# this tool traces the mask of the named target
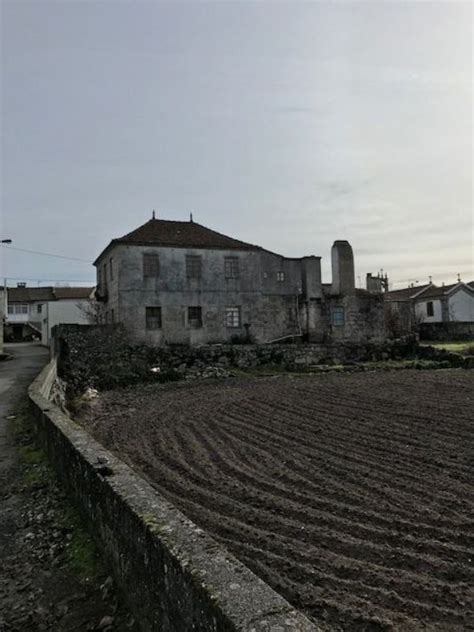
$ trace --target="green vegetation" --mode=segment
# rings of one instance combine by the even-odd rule
[[[450,352],[457,353],[464,355],[474,355],[474,341],[465,341],[454,341],[432,342],[421,342],[420,345],[423,346],[431,346],[438,349],[443,349]]]
[[[68,544],[65,549],[67,564],[83,583],[89,583],[106,574],[94,542],[84,527],[78,511],[58,497],[58,490],[59,482],[48,461],[45,453],[38,443],[38,439],[34,429],[34,423],[26,405],[14,413],[9,420],[9,431],[17,444],[22,470],[22,478],[24,486],[32,491],[44,489],[49,496],[58,500],[58,507],[55,511],[55,515],[53,528],[60,530],[68,540]]]

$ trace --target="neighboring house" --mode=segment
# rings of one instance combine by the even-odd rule
[[[253,339],[261,342],[302,337],[311,341],[383,339],[383,297],[355,289],[354,266],[352,248],[347,241],[335,241],[332,250],[333,283],[329,286],[322,284],[320,257],[287,258],[264,249],[223,235],[192,221],[187,222],[160,220],[154,218],[125,236],[112,240],[93,264],[97,267],[97,299],[100,303],[99,317],[102,323],[122,323],[135,339],[152,344],[176,343],[197,344]]]
[[[415,298],[415,314],[419,321],[423,323],[460,322],[474,322],[474,288],[469,284],[459,282],[457,283],[441,287],[431,286]]]
[[[90,313],[94,300],[94,288],[88,287],[28,287],[24,284],[19,284],[16,288],[7,288],[7,311],[4,330],[6,340],[17,341],[36,339],[41,341],[45,345],[49,345],[51,330],[54,325],[61,323],[69,323],[86,324],[90,322]]]
[[[46,304],[46,311],[43,322],[42,335],[41,341],[44,345],[49,346],[51,337],[51,331],[54,326],[60,324],[93,324],[95,312],[95,288],[87,287],[56,287],[52,289],[56,300],[50,301]]]
[[[400,334],[409,332],[415,329],[417,324],[414,305],[415,299],[433,285],[430,283],[419,286],[411,286],[407,288],[389,291],[384,294],[387,325],[392,334]]]
[[[474,282],[466,283],[458,282],[450,285],[437,286],[431,283],[423,286],[416,286],[388,292],[384,295],[388,312],[393,316],[397,316],[402,331],[409,331],[413,329],[422,327],[427,330],[429,325],[441,324],[445,325],[452,324],[453,331],[462,331],[463,327],[455,327],[455,323],[474,324]],[[472,329],[464,327],[467,332]]]

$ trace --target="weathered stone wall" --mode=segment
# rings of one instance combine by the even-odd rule
[[[444,322],[440,323],[422,323],[419,328],[420,330],[420,337],[422,340],[433,341],[458,340],[474,340],[474,322]]]
[[[177,345],[158,347],[130,344],[123,330],[119,327],[104,327],[70,326],[66,325],[55,329],[54,349],[59,353],[58,364],[60,376],[68,381],[70,394],[82,392],[87,387],[98,388],[102,390],[141,382],[165,381],[182,377],[191,372],[196,373],[208,367],[216,367],[220,369],[238,368],[245,369],[268,365],[277,365],[291,371],[303,369],[320,364],[335,364],[416,357],[417,345],[414,337],[380,343],[374,342],[360,342],[356,343],[237,345],[222,344],[197,346]],[[150,370],[159,369],[156,373]]]
[[[328,299],[328,307],[330,312],[334,307],[340,306],[344,308],[345,318],[345,325],[341,327],[331,323],[328,339],[337,343],[364,343],[368,342],[382,344],[385,339],[385,326],[384,303],[383,294],[371,294],[367,292],[357,290],[355,293],[342,296],[334,296]]]
[[[310,287],[321,286],[320,258],[288,259],[266,251],[247,251],[130,246],[119,244],[112,251],[116,273],[114,279],[108,281],[108,302],[101,307],[105,313],[113,309],[116,322],[122,323],[135,341],[154,345],[171,343],[200,344],[216,341],[229,341],[234,335],[246,335],[244,324],[248,324],[250,333],[256,340],[265,341],[281,336],[298,333],[298,326],[290,312],[301,290],[303,265]],[[155,278],[143,278],[142,259],[144,253],[159,254],[160,274]],[[145,326],[145,306],[162,308],[162,328],[148,331]],[[201,256],[202,274],[200,279],[186,278],[186,255]],[[187,310],[188,306],[201,306],[203,326],[196,329],[187,324]],[[226,327],[225,308],[233,306],[241,308],[241,327]],[[224,259],[229,256],[239,258],[239,278],[225,278]],[[285,277],[280,282],[277,275],[281,271]],[[310,267],[306,265],[308,259],[313,263]]]
[[[29,395],[40,435],[53,465],[90,526],[111,567],[132,612],[145,632],[183,632],[193,630],[199,632],[310,632],[319,629],[274,591],[163,498],[146,482],[89,436],[86,432],[67,417],[48,399],[55,377],[55,364],[53,360],[29,388]]]
[[[365,309],[359,309],[360,292],[354,289],[354,266],[351,246],[346,242],[336,242],[339,255],[334,273],[336,281],[329,290],[323,292],[320,258],[314,256],[292,259],[263,250],[228,250],[116,245],[108,254],[107,259],[97,265],[102,280],[98,294],[107,294],[107,301],[101,303],[103,322],[120,322],[135,342],[152,345],[183,344],[197,345],[231,341],[236,336],[248,336],[261,344],[287,336],[298,336],[302,334],[311,341],[326,341],[332,338],[330,307],[333,295],[347,306],[347,322],[336,329],[335,338],[356,341],[372,338],[382,339],[384,334],[384,320],[378,309],[378,298],[369,294],[363,300],[364,304],[372,303],[370,320],[365,319]],[[143,278],[143,254],[159,255],[160,272],[157,277]],[[200,278],[188,278],[186,272],[186,255],[200,256],[202,271]],[[146,307],[161,307],[161,328],[146,329]],[[238,258],[239,273],[237,278],[226,278],[224,261],[229,256]],[[241,318],[239,327],[229,327],[226,321],[227,307],[240,307]],[[201,307],[202,327],[193,327],[187,317],[189,307]],[[110,278],[111,260],[115,275]]]

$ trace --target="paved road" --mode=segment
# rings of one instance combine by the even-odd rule
[[[108,575],[103,570],[97,578],[86,583],[70,570],[69,556],[64,553],[67,544],[63,537],[67,528],[69,537],[79,537],[81,551],[88,540],[84,531],[77,532],[77,526],[71,524],[65,528],[65,518],[71,511],[65,494],[54,481],[43,484],[26,484],[19,465],[18,447],[8,433],[6,416],[26,401],[26,388],[48,361],[49,352],[36,343],[6,344],[6,352],[13,356],[12,360],[0,362],[0,632],[37,632],[41,630],[59,632],[85,632],[98,629],[105,616],[112,620],[115,632],[132,632],[137,629],[131,616],[119,601],[112,585],[105,595],[102,586]]]
[[[21,400],[26,397],[26,389],[34,378],[48,361],[49,357],[49,350],[36,343],[17,343],[5,345],[5,352],[11,355],[13,359],[5,361],[0,361],[0,481],[3,479],[15,459],[16,451],[7,432],[7,422],[6,417]]]

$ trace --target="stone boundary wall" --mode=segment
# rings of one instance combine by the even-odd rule
[[[415,336],[382,342],[316,344],[312,343],[238,344],[217,344],[197,346],[181,345],[172,345],[157,347],[133,344],[127,339],[125,331],[118,326],[96,326],[62,325],[54,329],[54,341],[52,352],[57,359],[59,376],[68,383],[68,396],[73,397],[90,387],[102,390],[146,382],[167,381],[184,377],[199,377],[208,368],[225,371],[229,369],[249,369],[274,365],[289,371],[307,370],[317,366],[351,364],[359,362],[411,358],[416,358],[418,347]]]
[[[236,631],[255,632],[310,632],[320,629],[293,607],[216,542],[158,494],[151,485],[103,447],[49,400],[56,377],[56,363],[53,359],[30,386],[29,397],[41,439],[51,461],[91,528],[135,617],[144,631],[175,632],[201,631],[206,632]]]
[[[474,341],[474,322],[447,322],[445,323],[422,323],[420,326],[420,339],[428,341],[436,341],[459,340]]]

